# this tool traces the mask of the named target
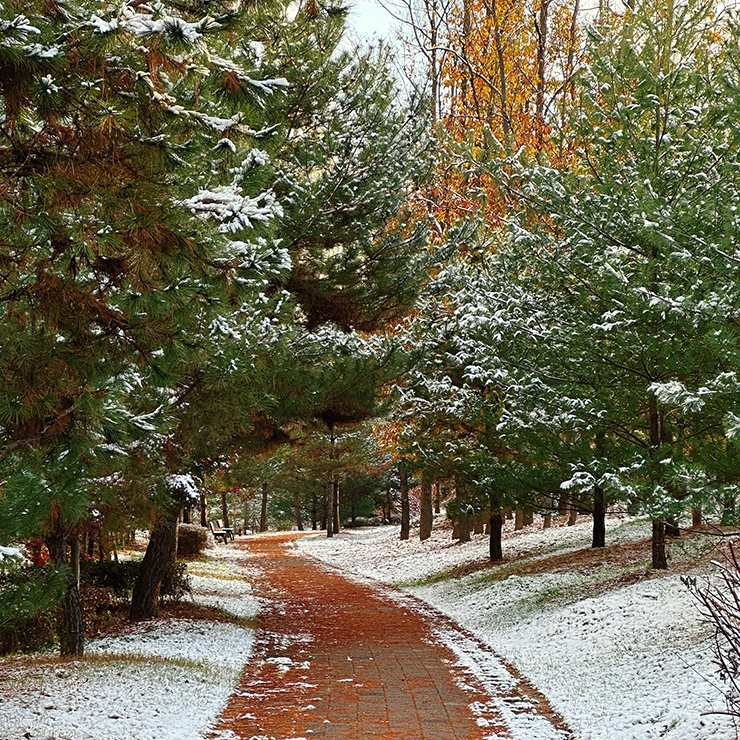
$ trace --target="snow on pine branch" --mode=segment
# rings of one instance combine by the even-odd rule
[[[265,223],[276,217],[283,216],[283,207],[277,200],[272,190],[265,191],[254,197],[244,195],[241,187],[233,184],[217,187],[212,190],[200,190],[197,195],[185,200],[176,202],[176,205],[184,206],[194,215],[204,221],[213,219],[220,222],[219,232],[224,233],[232,233],[245,229],[252,229],[256,223]]]
[[[120,16],[107,20],[94,13],[88,24],[94,28],[95,33],[106,34],[120,29],[128,31],[138,37],[143,37],[159,35],[176,39],[185,39],[192,43],[197,41],[207,31],[219,28],[220,24],[210,16],[205,16],[196,22],[189,22],[178,16],[163,14],[159,16],[152,14],[139,12],[128,6],[123,5],[120,11]]]
[[[740,392],[740,381],[735,372],[724,372],[694,391],[690,391],[681,381],[674,380],[663,383],[657,382],[650,385],[649,390],[653,392],[661,403],[678,407],[685,412],[699,412],[705,405],[705,397],[724,395]]]
[[[32,25],[29,19],[24,15],[20,14],[11,20],[0,20],[0,34],[5,34],[8,38],[4,41],[3,45],[11,45],[15,42],[27,40],[29,34],[39,34],[40,30],[36,27]]]

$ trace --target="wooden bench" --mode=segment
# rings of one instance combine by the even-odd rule
[[[209,526],[212,533],[217,543],[220,537],[225,545],[227,544],[229,535],[227,531],[223,529],[218,526],[214,526],[214,522],[209,521]]]
[[[218,529],[225,531],[232,541],[234,540],[234,531],[232,527],[224,526],[221,520],[216,520],[216,524],[218,527]]]

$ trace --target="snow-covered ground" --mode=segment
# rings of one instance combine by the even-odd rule
[[[451,568],[487,557],[487,538],[479,535],[466,545],[452,544],[448,530],[435,530],[428,541],[399,541],[398,526],[345,532],[330,539],[317,537],[299,540],[298,548],[358,577],[395,585],[446,614],[491,647],[542,692],[580,740],[728,740],[737,736],[728,717],[704,713],[725,708],[713,668],[708,626],[702,623],[694,601],[677,575],[649,579],[588,597],[613,571],[607,564],[602,572],[517,574],[495,581],[483,571],[458,578],[439,577]],[[506,533],[505,556],[520,563],[587,547],[590,541],[590,524],[585,521],[572,527]],[[607,541],[627,543],[650,536],[650,524],[615,518],[608,522]],[[452,644],[462,662],[485,682],[487,668],[474,652]],[[528,730],[511,728],[514,740],[540,740]]]
[[[478,640],[487,644],[542,692],[575,733],[576,740],[729,740],[736,735],[728,718],[703,713],[724,708],[711,661],[709,632],[680,578],[675,574],[645,579],[621,588],[606,587],[625,565],[606,562],[603,567],[552,572],[525,567],[538,559],[579,550],[589,545],[590,524],[506,533],[504,576],[495,577],[491,568],[451,579],[449,570],[487,558],[487,538],[476,535],[468,545],[452,544],[449,531],[436,528],[430,540],[400,542],[398,527],[382,527],[346,532],[332,538],[308,537],[297,541],[296,547],[363,580],[403,587],[387,594],[434,617],[433,606],[473,633],[468,636],[439,623],[438,636],[490,690],[490,706],[472,706],[483,728],[490,713],[505,717],[512,740],[560,739],[561,734],[526,717],[534,705],[517,700],[509,690],[517,683],[494,654],[479,650]],[[252,650],[253,631],[243,623],[171,620],[133,628],[121,635],[90,641],[85,660],[64,662],[48,655],[0,660],[0,739],[5,740],[196,740],[203,737],[225,705]],[[221,547],[209,552],[210,559],[189,564],[195,600],[247,619],[257,614],[259,605],[251,590],[249,557],[244,551]],[[649,536],[649,524],[614,518],[608,522],[607,542],[631,543]]]
[[[63,662],[41,655],[32,660],[23,657],[0,660],[0,739],[7,740],[192,740],[203,737],[227,702],[253,649],[253,629],[230,623],[188,620],[166,620],[158,623],[137,625],[121,635],[89,641],[84,660]],[[255,616],[259,608],[243,569],[230,559],[244,555],[226,548],[209,551],[213,559],[189,564],[195,602],[218,607],[239,617]]]

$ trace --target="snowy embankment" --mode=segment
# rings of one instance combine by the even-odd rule
[[[254,639],[253,629],[233,623],[174,619],[134,626],[123,634],[88,641],[84,660],[63,662],[41,655],[32,660],[22,657],[0,660],[0,739],[5,740],[122,740],[192,740],[203,737],[227,702],[251,653]],[[194,602],[217,607],[238,617],[247,618],[257,615],[258,603],[244,577],[244,569],[228,561],[244,554],[225,548],[209,551],[209,561],[189,563]]]
[[[708,625],[703,624],[692,597],[677,574],[646,578],[621,588],[614,584],[630,567],[606,558],[602,567],[554,571],[532,567],[539,560],[589,547],[591,525],[585,521],[575,526],[505,533],[505,565],[456,577],[449,570],[487,558],[487,537],[477,535],[467,545],[452,544],[449,530],[435,529],[430,540],[400,542],[397,526],[346,532],[333,538],[306,538],[296,544],[302,550],[359,577],[398,586],[452,618],[488,645],[541,691],[573,731],[576,740],[729,740],[736,736],[729,718],[705,712],[725,709],[713,665]],[[607,543],[629,544],[650,536],[650,524],[614,518],[608,522]],[[485,682],[485,666],[471,665],[471,655],[459,649],[461,660]],[[513,740],[539,740],[528,733],[511,728]]]

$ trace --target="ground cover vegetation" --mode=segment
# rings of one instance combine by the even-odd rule
[[[594,548],[605,547],[607,509],[628,511],[652,520],[652,568],[667,568],[666,537],[708,518],[718,536],[738,519],[738,214],[738,23],[724,4],[644,1],[584,12],[577,0],[460,2],[401,5],[415,67],[402,96],[387,48],[355,49],[342,45],[346,14],[340,7],[270,2],[257,4],[3,3],[0,15],[0,306],[0,545],[26,544],[38,577],[16,577],[22,559],[9,547],[1,560],[0,628],[61,602],[56,630],[62,654],[80,654],[85,646],[79,561],[108,556],[138,528],[152,531],[131,595],[131,619],[156,615],[164,572],[176,553],[178,520],[199,509],[202,527],[219,515],[225,527],[265,530],[270,524],[327,530],[375,517],[401,521],[401,538],[409,538],[411,513],[419,511],[421,539],[430,538],[434,509],[444,497],[458,540],[488,526],[490,560],[503,561],[502,525],[512,511],[523,526],[535,511],[592,515]]]

